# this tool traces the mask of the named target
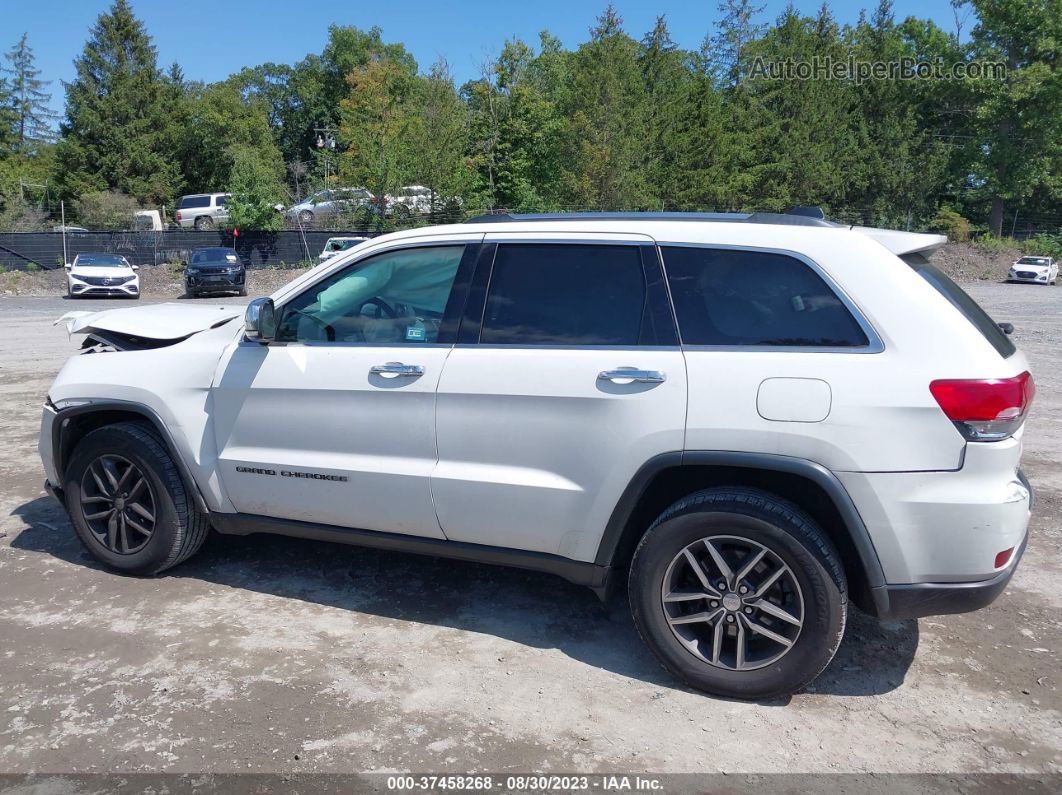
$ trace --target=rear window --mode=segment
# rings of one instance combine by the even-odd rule
[[[683,343],[689,345],[735,346],[814,347],[844,348],[868,346],[869,341],[866,334],[840,299],[817,273],[804,262],[784,254],[698,247],[662,246],[665,267]]]
[[[943,296],[972,324],[1003,358],[1010,357],[1017,350],[1009,338],[996,323],[973,299],[945,274],[926,260],[922,255],[914,254],[900,257],[920,275],[939,293]]]

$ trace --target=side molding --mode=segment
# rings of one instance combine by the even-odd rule
[[[216,513],[211,516],[212,526],[220,533],[234,535],[265,533],[332,542],[517,568],[554,574],[574,584],[589,587],[602,596],[608,570],[590,562],[584,562],[545,553],[385,532],[349,528],[248,514]]]
[[[157,412],[148,406],[130,401],[118,400],[102,400],[58,411],[53,426],[52,448],[55,465],[61,478],[65,473],[66,460],[63,454],[64,446],[64,436],[70,419],[80,415],[111,411],[117,411],[138,414],[149,422],[164,441],[199,512],[209,513],[209,509],[202,494],[188,466],[179,453],[171,433]]]

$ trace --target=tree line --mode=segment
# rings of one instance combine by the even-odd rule
[[[677,47],[663,15],[640,37],[608,6],[574,49],[544,31],[535,42],[506,40],[476,78],[457,86],[446,60],[422,68],[400,42],[386,41],[381,30],[332,25],[325,48],[293,64],[261,63],[210,85],[187,79],[178,63],[163,70],[145,26],[122,0],[98,18],[80,55],[56,135],[47,109],[49,97],[24,36],[7,55],[0,95],[0,226],[32,217],[32,185],[87,212],[103,195],[141,205],[170,206],[184,192],[232,191],[234,219],[245,227],[269,228],[280,220],[271,207],[323,187],[361,186],[381,197],[409,184],[424,184],[443,200],[459,197],[465,210],[778,210],[795,205],[818,205],[840,220],[892,226],[964,228],[965,220],[998,236],[1023,223],[1062,227],[1062,64],[1062,4],[1055,0],[955,0],[955,31],[921,18],[896,19],[890,0],[881,0],[853,24],[839,25],[826,3],[812,16],[790,7],[770,21],[752,0],[727,0],[697,51]],[[773,79],[763,64],[904,62],[935,65],[936,77]],[[1002,64],[1003,74],[953,80],[956,66]]]

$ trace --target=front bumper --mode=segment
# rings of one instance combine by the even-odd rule
[[[89,296],[102,297],[106,296],[129,297],[138,296],[140,291],[138,283],[134,282],[122,285],[114,285],[102,286],[85,284],[80,282],[72,282],[69,286],[71,296]]]
[[[189,290],[193,289],[199,292],[208,292],[212,291],[223,292],[237,291],[243,289],[246,279],[244,270],[236,273],[223,273],[211,274],[203,273],[186,275],[186,284]]]

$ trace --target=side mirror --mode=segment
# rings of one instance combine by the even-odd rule
[[[1012,323],[1008,322],[1001,322],[997,324],[1000,329],[1003,333],[1007,335],[1011,335],[1014,331],[1014,327]]]
[[[140,266],[135,264],[132,264],[131,267],[132,270],[136,271],[140,269]]]
[[[245,314],[245,339],[263,344],[267,344],[275,338],[276,331],[275,314],[275,308],[271,297],[253,299],[248,305]]]
[[[65,263],[64,266],[65,270],[71,270],[72,268],[72,263]]]

